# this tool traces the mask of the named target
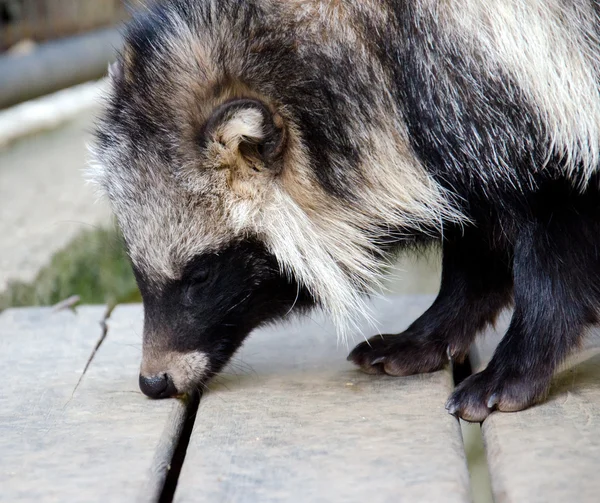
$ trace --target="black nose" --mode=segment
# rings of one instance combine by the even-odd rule
[[[146,377],[140,374],[139,379],[139,387],[144,394],[151,398],[166,398],[174,396],[177,392],[172,380],[168,374],[162,374],[149,377]]]

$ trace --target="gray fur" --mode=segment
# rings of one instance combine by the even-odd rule
[[[474,186],[491,200],[508,187],[520,196],[535,186],[550,159],[559,157],[558,173],[583,188],[597,171],[600,152],[600,125],[598,4],[590,0],[547,0],[361,1],[258,0],[244,1],[177,0],[149,10],[130,29],[118,72],[114,72],[111,96],[98,133],[92,177],[108,195],[125,236],[133,262],[159,285],[169,278],[178,278],[187,262],[196,255],[219,248],[248,234],[264,242],[285,271],[301,281],[332,314],[342,330],[355,315],[368,312],[361,294],[375,290],[391,256],[381,243],[412,241],[414,235],[441,238],[446,228],[477,220],[464,205],[457,179]],[[282,171],[253,169],[250,160],[239,153],[239,141],[210,138],[204,152],[198,148],[198,133],[217,107],[232,98],[257,98],[282,118],[286,134]],[[442,152],[444,169],[436,170],[415,150],[413,97],[430,93],[440,109],[429,110],[442,124],[421,139]],[[410,76],[394,58],[406,55],[409,37],[435,37],[436,47],[422,44],[412,63],[423,87],[410,91]],[[518,170],[513,161],[534,150],[543,161]],[[462,83],[455,81],[454,57],[467,70]],[[260,132],[261,126],[244,119],[236,127]],[[450,131],[460,147],[442,149]],[[501,102],[491,102],[487,89],[497,90]],[[314,147],[315,126],[323,144]],[[160,28],[153,35],[144,31],[146,25]],[[472,122],[465,109],[478,113]]]

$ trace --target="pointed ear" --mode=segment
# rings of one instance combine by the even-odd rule
[[[235,99],[226,102],[217,107],[203,127],[201,133],[201,142],[203,147],[211,151],[211,144],[216,144],[218,149],[230,159],[242,159],[257,172],[264,169],[280,171],[281,167],[280,161],[285,141],[285,130],[282,117],[271,111],[267,105],[257,99]]]

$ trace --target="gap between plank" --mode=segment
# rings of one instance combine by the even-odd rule
[[[459,418],[461,433],[469,475],[471,494],[473,503],[492,503],[493,500],[490,477],[480,423],[469,423]],[[452,369],[455,387],[468,377],[473,373],[470,357],[462,364],[455,364]]]
[[[197,393],[184,399],[177,399],[161,435],[147,477],[147,482],[139,494],[137,499],[138,503],[171,503],[174,497],[179,477],[185,458],[199,405],[200,397]]]
[[[185,458],[198,410],[201,397],[200,393],[195,393],[189,398],[186,408],[186,416],[184,420],[182,429],[178,438],[178,441],[173,453],[170,466],[165,479],[162,491],[159,498],[158,503],[170,503],[173,501],[178,481]]]
[[[141,502],[172,503],[178,480],[192,433],[201,397],[200,393],[195,393],[183,399],[178,399],[168,418],[155,453],[148,478],[149,482],[143,489],[137,500]],[[104,316],[100,322],[102,333],[93,349],[66,405],[70,402],[108,334],[108,321],[116,305],[107,308]]]
[[[197,393],[188,398],[188,402],[182,402],[175,408],[162,435],[151,470],[150,483],[141,493],[138,502],[167,503],[173,503],[178,481],[185,459],[187,450],[200,404],[201,394]],[[480,424],[466,423],[459,419],[470,482],[471,492],[473,503],[493,503],[489,472],[483,445],[483,438]],[[473,372],[468,358],[464,364],[452,365],[453,378],[456,386]]]

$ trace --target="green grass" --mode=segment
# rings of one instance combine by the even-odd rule
[[[52,305],[74,295],[79,295],[83,304],[107,304],[111,306],[120,303],[142,301],[119,233],[111,229],[96,229],[83,232],[74,239],[63,249],[53,256],[48,266],[43,269],[32,283],[12,282],[4,293],[0,293],[0,310],[10,307],[41,305]]]

